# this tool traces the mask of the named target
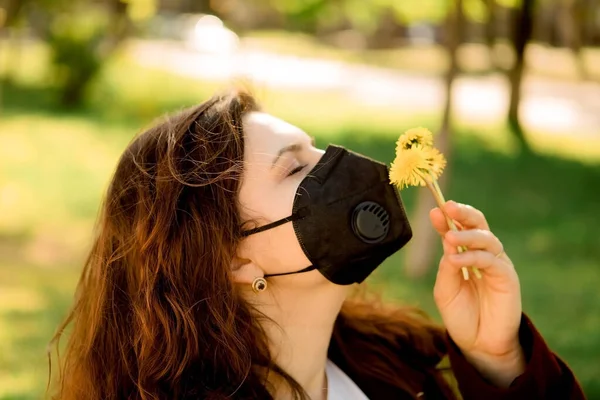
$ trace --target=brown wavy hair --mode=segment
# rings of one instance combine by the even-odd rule
[[[232,91],[166,118],[134,139],[120,159],[101,208],[95,239],[78,284],[73,307],[50,343],[57,348],[66,328],[71,328],[65,354],[58,359],[59,370],[57,378],[50,373],[49,384],[53,399],[67,400],[170,399],[271,399],[273,391],[267,384],[265,371],[276,374],[287,383],[296,399],[308,398],[299,384],[273,362],[265,333],[261,327],[261,315],[243,300],[231,277],[230,264],[241,237],[241,224],[237,198],[243,166],[244,143],[242,120],[245,114],[258,109],[257,101],[246,91]],[[414,394],[428,378],[446,394],[447,388],[434,367],[446,352],[443,330],[411,309],[384,308],[370,301],[348,300],[336,322],[330,348],[330,359],[346,366],[347,373],[355,377],[366,364],[370,367],[363,374]]]

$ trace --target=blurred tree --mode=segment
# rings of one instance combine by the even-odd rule
[[[146,5],[147,1],[142,0],[136,3],[130,0],[126,2],[119,0],[106,0],[100,7],[83,2],[76,4],[71,4],[52,16],[52,23],[49,27],[47,36],[51,49],[55,77],[59,86],[61,104],[68,107],[73,107],[81,104],[88,86],[100,71],[103,64],[118,47],[127,36],[130,31],[130,24],[128,10],[137,11],[143,18],[148,16],[147,10],[138,4]]]
[[[319,27],[323,22],[322,15],[333,16],[329,11],[333,8],[339,11],[339,2],[332,2],[328,4],[327,0],[289,0],[285,1],[267,0],[268,4],[284,16],[284,20],[289,29],[307,31],[313,33],[317,31]],[[338,22],[339,18],[329,20],[332,24]]]
[[[582,30],[582,43],[587,46],[600,45],[600,0],[581,0],[583,4],[582,8],[584,16],[581,28]]]
[[[446,17],[444,35],[449,65],[445,75],[445,89],[446,97],[441,126],[436,141],[436,146],[446,157],[450,162],[451,154],[451,142],[453,99],[453,89],[455,80],[459,72],[457,53],[458,49],[464,38],[465,16],[464,15],[463,0],[452,0]],[[436,242],[438,236],[431,226],[429,219],[430,210],[437,205],[428,190],[420,190],[417,199],[417,206],[412,220],[415,227],[413,240],[407,250],[406,263],[406,272],[410,277],[417,278],[424,276],[433,264],[436,254],[432,249],[436,248]],[[439,181],[440,186],[444,192],[448,182],[449,172],[449,165]]]
[[[247,0],[252,4],[263,7],[268,6],[283,16],[284,27],[288,30],[298,30],[314,34],[327,34],[338,31],[351,29],[362,34],[367,40],[371,47],[383,47],[385,43],[393,45],[398,42],[398,37],[404,35],[405,31],[404,26],[417,22],[426,22],[435,24],[444,20],[447,7],[446,0],[421,0],[417,3],[410,1],[382,0],[288,0],[284,1],[276,0]],[[242,0],[227,0],[228,8],[232,9],[231,4],[238,3]]]
[[[42,39],[49,43],[52,63],[51,69],[59,94],[59,100],[65,107],[74,107],[82,104],[88,86],[98,74],[106,60],[115,52],[132,31],[132,21],[140,21],[152,17],[156,11],[156,0],[29,0],[32,7],[28,16],[30,25]]]
[[[520,120],[519,111],[521,100],[522,83],[525,65],[525,55],[526,47],[531,37],[533,25],[534,13],[534,0],[521,0],[520,7],[514,9],[513,13],[514,17],[512,27],[512,36],[511,41],[515,56],[515,60],[513,66],[508,72],[508,77],[510,84],[510,101],[508,113],[508,124],[513,135],[522,151],[528,153],[532,151],[526,139]]]
[[[77,18],[72,18],[72,14],[63,14],[54,18],[47,37],[51,50],[52,72],[60,93],[60,101],[63,106],[72,107],[81,104],[86,88],[99,71],[103,61],[99,51],[103,36],[108,27],[107,22],[98,15],[87,10],[86,15],[76,12]]]
[[[585,9],[586,3],[581,0],[560,0],[559,5],[556,7],[557,21],[558,28],[563,42],[570,48],[573,54],[573,58],[576,65],[580,79],[588,79],[588,75],[582,50],[583,45],[582,40],[583,31],[585,28]]]
[[[402,18],[395,15],[389,9],[388,12],[383,13],[380,18],[375,29],[371,34],[367,43],[369,48],[379,48],[384,49],[396,47],[400,44],[400,39],[406,37],[406,26]]]
[[[11,30],[18,22],[22,14],[28,0],[0,0],[0,51],[11,46],[11,37],[13,36]],[[13,70],[12,66],[19,63],[19,56],[18,47],[17,45],[13,51],[7,50],[6,53],[10,53],[12,57],[5,57],[4,59],[7,65],[0,66],[0,71],[4,71],[3,79],[0,80],[0,112],[3,108],[3,94],[5,81],[11,81],[11,74]]]
[[[497,21],[496,17],[497,5],[495,0],[480,0],[485,4],[487,13],[487,17],[485,27],[485,42],[488,47],[490,62],[492,69],[497,69],[497,63],[495,57],[496,31],[496,27]]]
[[[24,7],[28,0],[0,0],[0,10],[2,10],[2,17],[0,17],[0,29],[2,29],[13,26],[18,19]]]

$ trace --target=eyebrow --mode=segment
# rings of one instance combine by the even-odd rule
[[[301,150],[302,149],[302,145],[298,143],[296,143],[286,146],[279,150],[279,151],[272,164],[272,168],[276,165],[282,155],[289,152],[297,152]]]

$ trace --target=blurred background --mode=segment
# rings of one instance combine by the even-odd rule
[[[393,160],[396,137],[409,127],[426,126],[436,133],[436,145],[449,157],[449,166],[442,183],[448,197],[482,208],[514,261],[521,277],[525,308],[552,347],[574,369],[590,399],[600,399],[600,235],[592,228],[600,224],[600,0],[4,0],[0,0],[0,399],[42,399],[47,379],[46,345],[69,306],[91,237],[97,210],[118,157],[133,136],[160,115],[206,100],[213,92],[236,82],[249,83],[268,111],[304,128],[322,146],[333,141],[386,162]],[[440,245],[426,218],[433,198],[424,188],[403,190],[416,235],[411,245],[385,263],[370,280],[370,286],[390,300],[419,305],[438,318],[431,296]]]

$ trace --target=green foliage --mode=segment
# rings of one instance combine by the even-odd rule
[[[155,15],[157,11],[157,0],[120,0],[124,3],[128,4],[127,12],[130,19],[137,22],[141,21],[145,21]]]
[[[522,3],[523,0],[496,0],[497,3],[502,6],[510,8],[515,8],[519,7]],[[527,1],[534,1],[532,0],[524,0]]]
[[[466,18],[475,22],[483,24],[486,23],[489,15],[489,13],[484,3],[484,0],[463,0],[464,10]]]
[[[372,3],[360,0],[347,0],[342,3],[343,14],[352,25],[353,26],[360,31],[366,33],[371,33],[375,31],[382,16],[386,6],[380,2],[382,1]]]
[[[48,43],[51,49],[53,69],[55,82],[59,88],[62,103],[68,106],[77,105],[81,103],[87,86],[96,75],[100,69],[104,60],[100,51],[108,25],[108,19],[104,13],[87,11],[75,15],[63,13],[55,17],[50,27],[48,38]]]
[[[87,90],[100,71],[103,65],[129,33],[130,21],[140,22],[153,16],[156,12],[157,0],[114,0],[99,2],[94,2],[87,0],[29,0],[38,15],[37,19],[32,21],[34,26],[50,47],[52,80],[59,93],[59,99],[62,104],[69,107],[79,106],[83,103]]]
[[[323,0],[288,0],[286,1],[272,1],[270,4],[277,10],[283,13],[291,15],[299,15],[311,13],[326,5]]]
[[[300,0],[278,1],[271,0],[267,3],[281,14],[291,23],[298,28],[311,31],[317,27],[326,28],[338,26],[344,21],[348,22],[356,29],[366,34],[372,33],[378,27],[381,17],[390,12],[399,22],[408,23],[425,21],[438,22],[444,18],[447,11],[448,4],[447,0],[421,0],[417,2],[410,1],[378,0],[367,1],[361,0],[342,0],[336,1],[314,0]],[[481,12],[474,6],[475,13]]]
[[[448,0],[421,0],[417,2],[411,1],[404,1],[384,0],[389,3],[389,6],[395,11],[397,15],[401,15],[403,20],[407,23],[422,22],[430,22],[437,23],[443,20],[448,12],[449,2]]]
[[[435,24],[441,23],[446,17],[451,1],[443,0],[400,1],[392,0],[341,0],[335,1],[313,0],[297,0],[281,1],[269,0],[265,3],[285,17],[286,21],[294,28],[310,32],[314,32],[316,28],[327,28],[338,27],[347,22],[355,29],[367,35],[373,33],[378,27],[382,18],[387,15],[392,15],[397,22],[404,24],[411,24],[421,22],[427,22]],[[489,16],[484,0],[463,0],[464,9],[467,19],[484,24]],[[499,0],[500,4],[506,7],[516,7],[520,4],[518,0]]]
[[[325,0],[299,0],[281,1],[269,0],[268,5],[285,17],[286,21],[292,25],[289,27],[302,30],[314,31],[320,22],[324,22],[320,16],[324,13],[329,16],[335,16],[331,13],[332,5],[330,1],[329,3]]]

